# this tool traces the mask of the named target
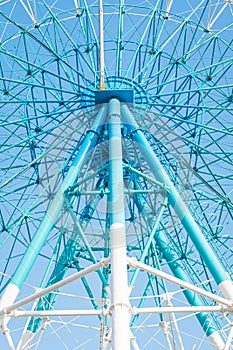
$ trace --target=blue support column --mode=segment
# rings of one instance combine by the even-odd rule
[[[52,273],[46,286],[47,287],[64,279],[66,275],[69,268],[68,265],[70,263],[77,266],[77,269],[80,270],[79,266],[77,263],[77,258],[76,256],[79,250],[80,245],[79,244],[80,240],[85,242],[91,259],[94,264],[97,262],[89,244],[86,241],[83,232],[90,221],[92,216],[85,218],[81,213],[79,223],[75,230],[69,239]],[[52,309],[57,297],[57,293],[50,293],[39,300],[38,304],[35,310],[48,310]],[[38,318],[32,317],[28,326],[28,330],[36,333],[41,323],[42,318]],[[86,207],[91,208],[93,213],[99,202],[102,197],[98,195],[91,200],[83,210],[84,214],[86,211]],[[97,271],[103,284],[103,288],[107,286],[107,282],[105,278],[101,269],[97,270]],[[96,190],[104,189],[105,181],[104,179],[101,179],[96,186]],[[88,293],[88,285],[85,278],[82,278],[83,283]],[[92,301],[93,296],[89,295],[93,304],[97,309],[97,305],[93,299]],[[74,222],[78,218],[74,217]]]
[[[78,177],[79,173],[89,154],[96,145],[99,139],[99,135],[102,131],[106,117],[106,107],[102,106],[98,113],[92,127],[87,133],[82,144],[61,186],[55,196],[45,215],[34,236],[30,244],[5,291],[0,302],[0,308],[13,303],[18,293],[31,269],[50,232],[57,220],[64,202],[64,191],[70,186],[74,184]]]
[[[151,233],[149,237],[142,255],[139,261],[143,262],[147,253],[152,240],[154,240],[162,253],[164,257],[174,276],[182,280],[190,283],[190,280],[181,266],[178,262],[176,257],[170,245],[166,236],[163,231],[158,228],[166,203],[166,199],[156,219],[151,215],[153,215],[147,206],[146,202],[141,195],[138,195],[136,204],[140,214],[142,214],[145,218],[151,228]],[[215,337],[218,337],[218,340],[214,343],[218,343],[222,340],[219,335],[217,336],[217,330],[212,324],[212,322],[208,314],[204,312],[201,312],[195,315],[207,336],[208,337],[215,333]],[[182,291],[190,305],[195,306],[203,306],[200,297],[195,293],[187,289]],[[131,283],[135,281],[137,269],[132,278]],[[224,346],[223,342],[221,346]]]
[[[129,323],[130,319],[128,291],[127,265],[126,246],[125,218],[124,201],[123,167],[122,160],[121,122],[120,115],[120,103],[116,98],[109,101],[109,192],[110,190],[109,199],[110,228],[111,244],[111,284],[112,304],[110,308],[112,316],[112,350],[130,350],[130,330]]]
[[[233,300],[233,286],[228,276],[203,235],[199,227],[173,184],[147,140],[141,129],[138,126],[132,114],[127,105],[122,105],[122,117],[124,118],[124,122],[132,133],[133,140],[136,142],[145,160],[148,164],[156,179],[162,183],[164,183],[168,189],[168,198],[170,203],[183,225],[185,229],[195,246],[200,255],[203,259],[212,275],[219,287],[223,295],[227,298]]]
[[[121,132],[120,107],[119,100],[113,99],[109,103],[109,176],[110,192],[109,196],[110,214],[110,224],[117,223],[125,224],[124,196],[123,171],[122,155]]]

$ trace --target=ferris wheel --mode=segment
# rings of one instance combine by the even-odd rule
[[[2,0],[0,4],[0,219],[0,350],[44,350],[50,346],[59,350],[93,349],[108,350],[152,349],[187,350],[227,350],[233,348],[233,286],[232,282],[233,252],[233,163],[233,76],[232,72],[233,52],[233,6],[231,0],[94,1],[90,0]]]

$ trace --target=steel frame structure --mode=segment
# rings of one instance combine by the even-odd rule
[[[58,323],[65,318],[76,321],[77,317],[98,320],[101,350],[144,349],[153,341],[162,348],[183,349],[188,346],[221,350],[231,349],[233,333],[232,322],[233,302],[232,265],[232,236],[229,232],[233,206],[229,193],[232,183],[231,123],[225,116],[232,116],[232,96],[229,72],[232,65],[232,46],[227,37],[232,22],[220,30],[215,28],[220,18],[231,6],[230,0],[222,4],[201,0],[184,15],[176,13],[176,1],[157,1],[154,6],[127,4],[121,0],[117,6],[99,1],[99,4],[74,1],[75,15],[69,10],[61,10],[47,1],[39,2],[19,1],[33,23],[33,27],[26,27],[13,20],[12,13],[7,12],[8,0],[1,5],[7,9],[1,13],[3,24],[0,70],[1,91],[3,96],[0,107],[6,119],[0,122],[4,130],[2,146],[2,208],[0,212],[3,237],[1,247],[6,247],[9,254],[3,259],[0,307],[0,324],[4,340],[11,350],[39,349],[42,331],[52,322]],[[194,336],[197,340],[183,340],[185,333],[178,325],[185,317],[186,313],[195,317],[200,326]],[[59,300],[70,295],[67,290],[74,290],[71,297],[78,298],[77,290],[87,293],[89,305],[82,299],[81,307],[63,308]],[[148,332],[148,341],[138,336],[139,322],[156,331]],[[21,318],[26,319],[17,337],[11,330],[11,324]],[[41,285],[33,281],[33,272],[41,276]],[[30,284],[36,285],[34,292],[28,295]],[[75,349],[79,346],[64,344],[65,348]],[[39,258],[41,262],[40,269],[34,270]],[[81,44],[75,42],[75,29]],[[140,16],[139,24],[133,24],[133,20]],[[112,38],[116,38],[115,47],[111,46]]]

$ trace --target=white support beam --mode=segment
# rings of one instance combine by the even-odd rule
[[[227,306],[232,312],[233,308],[233,301],[224,298],[207,291],[188,282],[186,282],[169,274],[140,262],[135,258],[128,258],[128,260],[129,266],[138,268],[142,270],[162,278],[178,285],[180,285],[179,286],[197,293],[213,300],[220,304]]]
[[[28,330],[28,326],[30,322],[30,318],[28,318],[28,319],[25,323],[22,333],[21,337],[20,338],[16,347],[16,350],[21,350],[25,349],[25,345],[30,342],[30,339],[32,339],[34,335],[34,333]],[[38,304],[38,300],[39,299],[35,300],[32,306],[31,311],[34,311],[36,307]]]
[[[130,330],[130,341],[132,346],[134,350],[140,350],[140,349],[136,340],[136,338]]]
[[[231,344],[233,336],[233,325],[231,325],[229,334],[225,345],[224,350],[230,350],[231,348]]]
[[[50,286],[35,293],[15,303],[4,308],[0,311],[0,315],[9,314],[14,310],[23,306],[52,292],[59,289],[64,286],[73,282],[78,279],[79,279],[101,268],[109,266],[110,258],[104,258],[99,262],[88,267],[83,270],[72,275],[54,284],[50,285]]]
[[[108,310],[104,311],[101,309],[97,309],[99,310],[92,309],[94,310],[51,310],[31,311],[22,311],[14,310],[10,315],[10,316],[15,318],[22,317],[47,317],[62,316],[60,317],[67,316],[97,316],[101,315],[105,316],[109,313],[106,311]]]
[[[174,306],[170,307],[158,307],[138,308],[134,307],[132,313],[135,314],[161,314],[182,313],[187,313],[214,312],[227,312],[228,308],[221,305],[216,305],[218,306],[190,306],[178,307]]]
[[[32,8],[31,7],[30,3],[27,0],[26,2],[28,4],[25,4],[25,2],[23,0],[20,0],[20,2],[24,8],[26,12],[31,19],[33,23],[37,23],[36,22],[35,14]]]
[[[76,15],[79,16],[80,16],[81,13],[80,8],[80,1],[78,0],[74,0],[75,7],[76,11]]]
[[[167,0],[166,3],[166,12],[164,16],[166,18],[168,18],[170,10],[172,6],[173,2],[173,0]]]
[[[224,10],[229,4],[228,0],[218,12],[212,20],[207,25],[207,29],[209,30],[211,29],[213,25],[220,16]]]
[[[108,350],[110,345],[112,341],[112,327],[109,331],[108,335],[104,339],[103,349],[100,350]]]
[[[9,346],[10,350],[15,350],[15,347],[12,339],[10,333],[9,329],[7,327],[3,329],[3,335],[5,336]]]

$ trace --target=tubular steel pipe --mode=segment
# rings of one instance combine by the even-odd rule
[[[130,328],[129,324],[130,320],[130,309],[128,293],[127,259],[126,250],[125,214],[124,205],[124,192],[123,175],[122,152],[121,130],[120,107],[120,102],[116,99],[112,99],[109,103],[109,181],[109,188],[110,192],[109,197],[110,219],[111,255],[112,285],[112,304],[110,308],[110,312],[112,315],[112,342],[113,350],[130,350]]]

